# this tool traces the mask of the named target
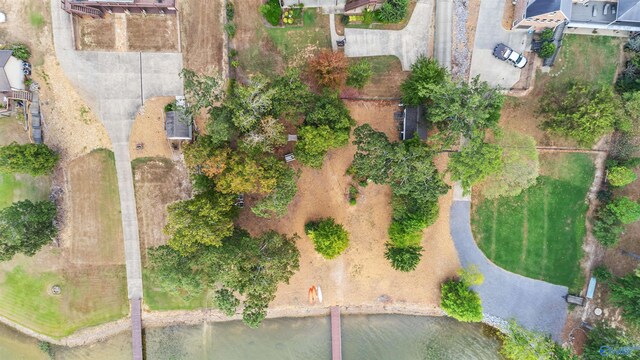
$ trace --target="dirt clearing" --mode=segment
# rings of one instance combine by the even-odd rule
[[[223,62],[224,56],[223,7],[223,1],[189,0],[179,1],[183,53],[185,68],[191,69],[199,73],[215,75],[224,70]],[[247,0],[233,2],[236,6],[236,18],[240,17],[243,5]],[[257,8],[253,11],[258,13]]]
[[[291,279],[290,284],[280,286],[275,300],[270,309],[296,309],[308,306],[307,290],[311,285],[318,284],[323,288],[324,304],[339,304],[343,306],[361,306],[379,308],[389,305],[408,307],[418,305],[435,313],[439,304],[439,287],[443,280],[454,275],[459,266],[456,252],[449,234],[449,208],[451,201],[451,192],[440,199],[440,215],[436,223],[425,231],[423,243],[425,250],[421,263],[416,270],[410,273],[403,273],[393,270],[384,256],[385,249],[384,244],[388,239],[387,230],[391,220],[390,187],[371,184],[365,188],[360,188],[360,196],[355,207],[348,204],[348,190],[352,180],[345,173],[353,158],[356,146],[351,145],[330,152],[321,170],[304,168],[298,182],[299,190],[285,217],[277,220],[268,220],[255,217],[249,210],[250,202],[241,215],[238,223],[256,236],[270,228],[286,234],[297,234],[301,236],[297,244],[301,253],[300,270]],[[332,217],[345,226],[350,234],[350,244],[344,254],[333,260],[326,260],[317,254],[312,243],[304,234],[304,222],[322,217]],[[348,102],[347,105],[358,124],[368,123],[377,130],[385,132],[391,140],[396,140],[399,136],[393,118],[393,109],[397,106],[395,102]],[[445,166],[447,157],[443,155],[436,160],[440,168]]]
[[[147,158],[137,160],[132,163],[134,174],[135,191],[141,247],[143,259],[146,259],[146,248],[167,244],[168,237],[162,232],[167,220],[167,206],[176,201],[188,198],[191,193],[191,185],[185,169],[177,163],[165,158]]]
[[[95,19],[73,16],[76,50],[126,51],[173,52],[179,51],[178,19],[176,15],[141,14],[106,14],[104,18]]]

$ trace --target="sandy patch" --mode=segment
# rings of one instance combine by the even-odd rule
[[[169,143],[167,139],[164,127],[164,107],[176,99],[172,97],[159,97],[146,100],[143,107],[139,112],[133,124],[129,142],[131,160],[144,157],[157,157],[172,158],[172,151]],[[143,148],[139,149],[135,148],[137,144],[143,144]]]

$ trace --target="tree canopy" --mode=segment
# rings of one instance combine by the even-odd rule
[[[225,237],[219,246],[199,245],[197,251],[185,256],[169,246],[161,246],[149,252],[150,262],[156,266],[161,266],[162,272],[155,274],[162,279],[161,286],[166,289],[179,289],[184,292],[200,290],[193,284],[198,283],[205,287],[218,288],[214,301],[219,308],[228,314],[238,305],[235,300],[241,299],[244,306],[243,321],[250,326],[257,327],[265,317],[268,304],[274,299],[278,284],[288,282],[291,277],[299,268],[299,252],[295,245],[296,237],[290,238],[272,231],[257,237],[252,237],[244,230],[236,229],[231,236]]]
[[[308,62],[309,70],[317,82],[321,87],[334,88],[338,88],[343,84],[347,77],[348,61],[343,52],[335,52],[330,49],[324,49],[320,51]]]
[[[483,319],[481,300],[478,294],[469,288],[470,285],[462,280],[448,280],[441,285],[441,308],[450,316],[460,321],[467,322],[479,322]]]
[[[510,321],[507,331],[502,334],[502,345],[500,352],[506,359],[513,360],[578,360],[578,357],[569,350],[562,347],[547,335],[537,332],[527,330],[520,326],[514,321]]]
[[[349,234],[341,224],[337,224],[333,218],[326,218],[316,221],[308,222],[305,226],[305,233],[313,242],[315,246],[315,250],[319,253],[326,259],[332,259],[342,254],[349,244]]]
[[[0,172],[7,173],[23,173],[35,176],[49,174],[58,163],[59,155],[44,144],[18,144],[14,142],[6,146],[0,147]]]
[[[489,176],[498,173],[501,169],[503,165],[502,160],[502,148],[498,145],[486,143],[476,140],[463,147],[461,151],[451,154],[448,169],[451,173],[451,179],[455,181],[460,181],[465,192],[469,191],[472,185],[482,181]]]
[[[497,143],[502,149],[502,166],[498,172],[487,176],[483,182],[483,195],[488,198],[496,198],[502,196],[516,196],[529,187],[534,185],[539,174],[539,157],[536,148],[536,142],[531,136],[510,132],[500,137]]]
[[[179,201],[168,206],[168,219],[164,231],[170,238],[168,244],[183,255],[192,253],[198,249],[200,245],[220,246],[224,238],[232,234],[233,230],[233,223],[236,213],[234,209],[235,196],[222,194],[214,191],[210,191],[203,193],[197,194],[191,199]]]
[[[612,131],[625,116],[622,111],[622,103],[611,87],[606,86],[596,87],[587,84],[573,83],[565,87],[556,87],[548,89],[541,99],[539,111],[546,116],[546,120],[541,124],[543,128],[563,136],[575,139],[582,145],[591,145],[600,137]]]
[[[56,207],[54,203],[50,201],[42,201],[34,203],[29,200],[25,200],[14,203],[10,206],[0,210],[0,261],[6,261],[12,259],[15,254],[20,253],[30,256],[34,255],[43,246],[52,241],[57,234],[57,230],[53,222],[56,216]]]
[[[635,326],[640,326],[640,270],[635,270],[637,271],[617,279],[612,283],[610,285],[612,292],[611,299],[613,303],[623,309],[623,318]]]
[[[411,67],[411,71],[409,75],[401,85],[402,95],[402,100],[404,104],[413,106],[425,104],[430,99],[430,95],[435,92],[437,88],[441,86],[449,77],[447,70],[439,65],[435,59],[425,57],[421,56],[417,60]]]
[[[637,177],[633,170],[623,166],[615,166],[607,170],[607,179],[612,186],[619,187],[625,186],[631,183],[637,179]]]

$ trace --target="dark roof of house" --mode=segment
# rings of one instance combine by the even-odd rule
[[[570,17],[571,7],[572,3],[571,0],[532,0],[527,7],[525,16],[528,18],[545,14],[558,11],[562,11],[566,17]]]
[[[381,4],[386,0],[351,0],[353,1],[348,1],[345,5],[344,11],[346,12],[354,10],[360,7],[365,6],[371,4]]]
[[[12,55],[12,50],[0,50],[0,65],[3,69],[0,73],[0,91],[10,91],[11,89],[10,83],[7,75],[4,69],[5,66]]]
[[[618,4],[617,15],[618,13],[617,19],[618,21],[635,22],[640,22],[640,0],[619,0]]]
[[[165,126],[166,134],[168,139],[177,139],[192,140],[192,123],[190,118],[182,111],[179,110],[175,111],[165,112]]]
[[[427,140],[427,123],[423,116],[425,110],[420,106],[416,107],[407,107],[404,112],[402,140],[410,139],[414,137],[416,133],[421,140]]]

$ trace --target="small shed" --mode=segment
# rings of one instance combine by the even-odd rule
[[[173,111],[169,111],[165,113],[165,125],[166,135],[168,140],[192,140],[193,134],[193,126],[191,118],[185,113],[183,109],[179,108]]]
[[[427,140],[427,133],[428,125],[424,117],[424,108],[421,106],[413,106],[411,107],[406,107],[403,112],[403,126],[401,134],[401,140],[407,140],[413,138],[417,134],[421,140]]]

